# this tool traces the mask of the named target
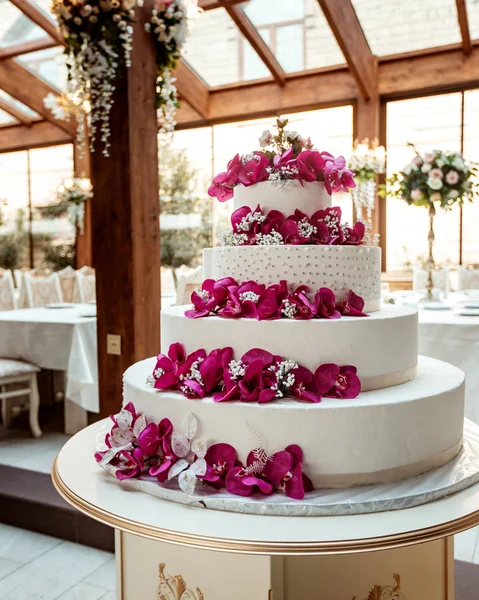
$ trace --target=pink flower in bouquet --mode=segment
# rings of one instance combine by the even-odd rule
[[[261,152],[255,152],[254,157],[243,164],[238,174],[240,182],[245,186],[249,186],[256,183],[267,180],[269,176],[267,169],[270,165],[269,161],[265,154]]]
[[[361,221],[355,223],[353,228],[349,227],[345,227],[343,230],[344,238],[341,243],[345,245],[359,245],[363,244],[365,231],[365,225]]]
[[[447,184],[451,185],[455,185],[458,183],[459,179],[459,174],[454,170],[450,170],[446,175],[445,179]]]
[[[349,399],[357,397],[360,393],[361,387],[360,381],[357,375],[357,369],[353,366],[344,366],[340,367],[335,364],[324,364],[316,369],[314,376],[315,387],[317,392],[324,396],[329,397],[345,399]]]
[[[288,293],[287,284],[285,280],[281,280],[279,284],[275,284],[267,288],[262,295],[257,306],[257,313],[256,318],[259,320],[274,320],[281,317],[281,306]]]
[[[263,225],[267,217],[263,215],[259,205],[258,205],[253,212],[250,207],[245,206],[241,207],[234,211],[231,217],[231,222],[234,234],[246,234],[248,237],[248,243],[254,243],[256,235],[262,231]]]
[[[416,188],[413,188],[411,192],[411,199],[414,201],[418,201],[422,199],[424,194],[423,193],[420,189]]]
[[[120,452],[117,462],[119,463],[115,475],[119,480],[123,480],[139,476],[145,469],[143,457],[143,451],[138,447],[137,447],[130,451],[124,450]]]
[[[203,282],[201,290],[194,290],[191,296],[191,301],[194,307],[193,309],[185,311],[185,316],[189,318],[195,318],[207,316],[216,308],[217,302],[213,295],[213,290],[215,282],[213,279],[208,279]]]
[[[323,287],[315,294],[313,308],[314,315],[319,318],[335,319],[340,318],[340,313],[336,307],[335,294],[330,288]]]
[[[207,356],[204,350],[199,350],[189,355],[185,363],[179,370],[179,388],[186,397],[192,399],[200,399],[209,394],[212,390],[218,386],[222,378],[224,368],[228,365],[232,358],[233,354],[232,348],[226,347],[227,348],[214,350]]]
[[[225,443],[218,443],[209,447],[204,457],[207,465],[207,469],[205,475],[198,477],[203,481],[218,490],[224,488],[226,478],[229,472],[235,467],[237,459],[237,454],[234,447]]]
[[[237,286],[238,284],[234,278],[230,277],[226,277],[218,280],[214,283],[213,290],[213,295],[216,301],[218,307],[222,307],[227,302],[229,295],[229,289],[233,286]]]
[[[349,290],[346,301],[338,304],[336,308],[342,315],[351,316],[363,317],[370,316],[363,312],[364,305],[365,303],[362,297],[356,294],[351,290]]]
[[[305,284],[297,288],[285,298],[283,313],[290,318],[293,318],[297,320],[308,320],[312,318],[314,311],[313,306],[309,300],[307,295],[310,290]]]
[[[279,211],[273,209],[268,212],[261,226],[260,232],[264,235],[268,235],[275,231],[279,232],[283,223],[285,219],[283,214]]]
[[[312,234],[311,238],[315,243],[326,244],[335,244],[343,240],[343,234],[340,225],[342,213],[340,207],[328,207],[325,209],[321,209],[313,214],[310,220],[312,225],[316,228],[316,232]]]
[[[326,189],[330,195],[333,192],[347,192],[351,189],[356,187],[353,177],[354,176],[354,172],[346,168],[346,161],[344,157],[340,156],[332,160],[327,160],[324,169],[324,181]]]
[[[431,179],[441,179],[443,178],[443,174],[442,170],[438,168],[434,168],[429,171],[428,176]]]
[[[265,478],[276,488],[282,489],[286,496],[299,500],[303,499],[306,492],[312,491],[313,487],[311,480],[302,472],[303,454],[299,446],[295,445],[289,445],[285,450],[275,453],[271,459],[266,464],[264,471]]]
[[[252,318],[257,317],[258,311],[258,305],[265,291],[266,286],[262,284],[258,284],[253,281],[248,281],[239,286],[230,288],[229,293],[229,298],[224,308],[219,311],[220,316],[233,317],[237,317]]]
[[[423,164],[423,160],[421,156],[420,155],[416,155],[416,156],[412,161],[415,166],[419,167]]]
[[[276,361],[271,370],[275,377],[267,379],[268,386],[261,392],[258,402],[262,404],[267,403],[275,399],[290,396],[300,400],[316,403],[321,402],[321,395],[316,392],[315,387],[313,374],[306,368],[300,365],[288,364],[288,361]]]
[[[272,135],[270,131],[268,130],[264,130],[259,139],[259,144],[261,148],[265,148],[266,147],[270,144],[272,139]]]
[[[293,215],[291,215],[285,220],[280,229],[280,232],[284,240],[284,244],[291,244],[293,245],[309,243],[312,235],[316,233],[316,229],[307,215],[298,209],[296,209]]]
[[[227,171],[220,173],[214,177],[207,193],[212,197],[216,197],[221,202],[226,201],[233,197],[233,189],[239,182],[239,173],[242,167],[242,162],[238,153],[227,165]]]
[[[435,154],[432,152],[426,152],[424,156],[424,162],[429,164],[433,162],[435,158]]]
[[[160,452],[156,459],[156,464],[149,468],[149,475],[156,477],[160,483],[162,483],[167,480],[170,468],[174,465],[178,458],[173,451],[171,445],[171,441],[173,430],[172,422],[168,419],[163,419],[158,426],[158,437],[160,441]]]
[[[294,157],[293,147],[291,147],[281,155],[279,154],[275,155],[273,160],[274,168],[284,176],[288,179],[298,179],[300,178],[298,166],[297,161]]]
[[[179,342],[171,345],[168,351],[168,355],[160,354],[157,357],[157,362],[153,372],[153,378],[155,379],[154,388],[157,389],[177,389],[180,366],[184,365],[187,358],[184,346]]]
[[[325,160],[319,152],[311,150],[304,150],[298,155],[296,160],[300,178],[307,182],[311,182],[319,180],[323,177],[323,175],[325,164]]]
[[[258,460],[252,451],[248,456],[246,467],[236,466],[228,472],[226,479],[226,487],[227,491],[233,494],[241,496],[249,496],[256,492],[266,495],[273,494],[273,485],[261,477],[263,466]]]

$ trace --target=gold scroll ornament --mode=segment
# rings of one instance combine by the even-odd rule
[[[195,592],[187,588],[186,583],[181,575],[170,576],[166,576],[164,571],[166,566],[164,562],[159,565],[159,575],[158,600],[204,600],[203,594],[197,587]]]
[[[374,585],[368,595],[364,600],[405,600],[405,599],[401,592],[400,585],[400,578],[398,574],[393,575],[395,582],[394,586],[384,586]],[[352,600],[356,600],[355,596]]]

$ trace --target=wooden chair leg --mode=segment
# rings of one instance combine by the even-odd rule
[[[2,421],[5,428],[9,428],[11,421],[11,408],[7,398],[2,398],[0,401],[1,407]],[[2,385],[0,388],[0,395],[6,391],[6,386]]]
[[[39,425],[38,420],[38,416],[40,400],[39,395],[37,381],[37,377],[36,373],[31,376],[30,388],[31,387],[30,397],[29,418],[30,427],[33,434],[36,439],[42,436],[42,432]]]

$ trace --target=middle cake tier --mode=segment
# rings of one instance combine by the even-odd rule
[[[284,319],[269,321],[258,321],[254,319],[226,319],[214,316],[193,319],[183,316],[188,306],[177,306],[164,309],[161,314],[161,352],[166,353],[170,345],[176,342],[183,343],[188,353],[201,348],[209,352],[217,348],[232,346],[236,359],[255,346],[294,361],[313,371],[321,364],[332,363],[343,365],[354,365],[357,369],[363,391],[386,388],[412,380],[417,375],[418,351],[417,311],[408,307],[387,306],[367,317],[345,317],[335,320],[322,319],[305,321]]]

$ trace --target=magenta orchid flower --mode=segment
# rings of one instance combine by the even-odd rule
[[[299,320],[308,320],[313,318],[314,314],[314,310],[313,306],[309,300],[307,295],[310,291],[307,285],[300,286],[286,297],[283,303],[283,312],[287,317]]]
[[[193,309],[185,311],[185,316],[189,318],[195,318],[207,316],[215,309],[217,302],[213,295],[213,288],[216,281],[212,279],[208,279],[203,282],[201,289],[193,291],[191,297],[191,301],[194,307]]]
[[[225,202],[233,197],[233,189],[239,182],[239,173],[242,167],[242,161],[238,153],[227,165],[227,171],[220,173],[214,177],[207,193],[212,197],[216,197],[221,202]]]
[[[184,346],[179,342],[171,345],[168,351],[168,355],[160,354],[157,357],[157,362],[152,374],[155,381],[154,386],[155,389],[174,389],[177,387],[180,367],[183,366],[187,358]]]
[[[229,471],[235,467],[237,459],[237,453],[233,446],[223,443],[218,443],[209,447],[204,457],[207,465],[206,474],[198,478],[216,489],[222,489],[225,485],[225,481]]]
[[[340,225],[342,213],[340,207],[328,207],[325,209],[321,209],[313,214],[311,218],[311,224],[316,228],[316,232],[312,234],[312,239],[315,243],[324,244],[332,244],[341,243],[343,236],[342,230]]]
[[[347,365],[340,367],[334,364],[324,364],[317,368],[314,374],[314,380],[316,391],[323,396],[335,398],[346,399],[356,398],[359,394],[361,390],[361,386],[360,381],[357,375],[357,371],[356,367]]]
[[[331,289],[323,287],[315,294],[313,306],[314,315],[319,318],[334,319],[340,319],[341,313],[336,306],[335,294]]]
[[[243,496],[250,496],[255,493],[260,493],[264,495],[271,495],[273,492],[273,485],[267,481],[262,476],[262,466],[259,467],[260,472],[258,474],[257,460],[252,452],[248,455],[246,467],[238,466],[233,467],[227,474],[225,483],[227,491],[233,494]]]
[[[324,169],[324,180],[325,186],[329,194],[333,192],[347,192],[351,189],[356,187],[353,177],[354,177],[354,172],[346,168],[346,160],[342,155],[332,160],[331,159],[327,160]]]
[[[123,480],[138,477],[145,469],[143,457],[143,451],[137,447],[130,451],[122,450],[117,458],[115,466],[119,466],[115,473],[116,479]]]
[[[323,180],[325,161],[319,152],[311,150],[305,150],[300,152],[296,160],[300,178],[305,181],[310,182]]]
[[[178,458],[174,453],[171,446],[171,441],[173,430],[173,426],[170,420],[165,418],[159,423],[157,432],[160,443],[158,454],[156,458],[156,464],[149,468],[149,475],[156,477],[161,484],[168,479],[169,469],[177,462]]]
[[[285,244],[293,245],[310,243],[312,234],[314,231],[314,227],[311,223],[309,217],[304,213],[298,209],[296,209],[294,214],[289,216],[284,222],[279,231],[283,237]]]
[[[362,297],[361,297],[356,294],[350,289],[345,302],[338,304],[336,308],[342,315],[351,316],[361,317],[365,317],[369,316],[368,314],[363,312],[363,310],[365,303]]]
[[[355,223],[353,228],[349,227],[345,227],[343,231],[344,235],[344,241],[341,242],[345,245],[359,245],[363,244],[364,237],[365,231],[365,224],[359,221]]]
[[[286,496],[299,500],[303,499],[306,492],[312,491],[313,487],[311,480],[302,472],[303,454],[299,446],[295,445],[290,445],[284,451],[276,452],[266,464],[264,472],[265,477],[275,488],[283,490]]]
[[[249,186],[256,183],[267,180],[269,176],[268,170],[267,169],[270,165],[269,161],[265,154],[261,152],[254,152],[254,158],[252,158],[243,164],[238,174],[239,180],[244,186]]]
[[[279,211],[274,209],[269,211],[266,215],[265,219],[261,225],[260,232],[265,235],[268,235],[275,231],[279,232],[283,223],[285,219],[284,215]]]

